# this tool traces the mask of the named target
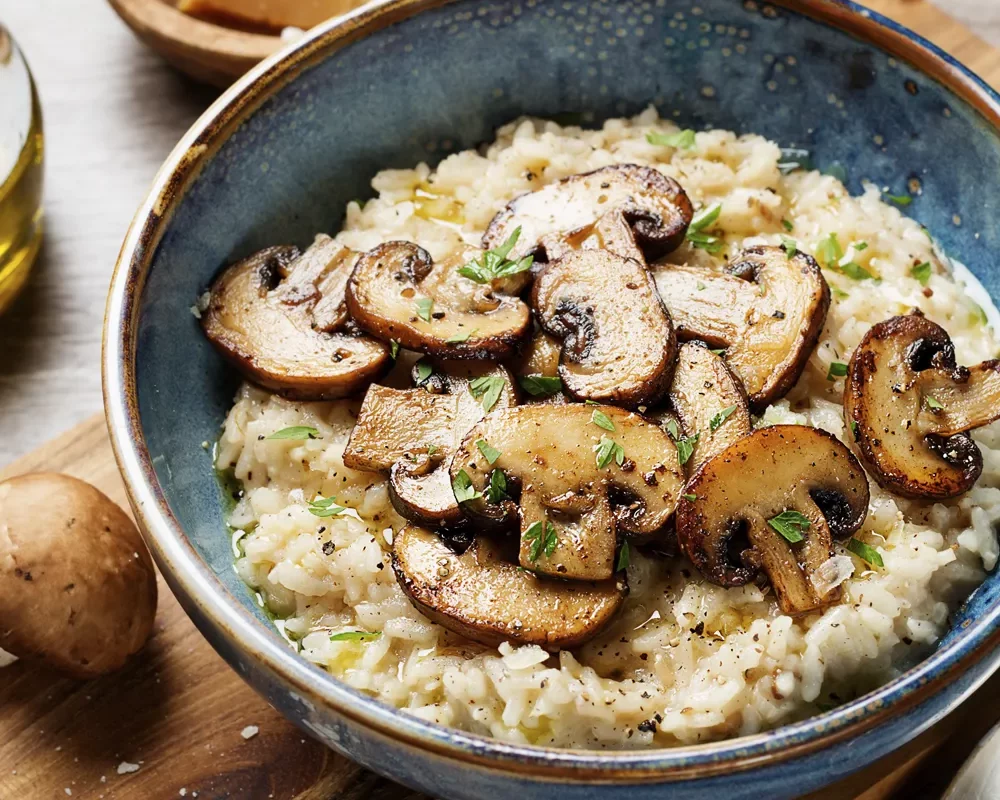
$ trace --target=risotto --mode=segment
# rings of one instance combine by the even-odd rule
[[[762,580],[726,588],[709,581],[685,558],[633,546],[625,563],[629,595],[609,626],[578,648],[550,652],[536,645],[475,643],[428,619],[413,605],[393,573],[390,551],[404,522],[391,505],[387,478],[344,466],[343,454],[360,410],[360,399],[311,402],[289,400],[247,382],[239,391],[217,446],[217,466],[243,484],[231,516],[238,571],[299,653],[353,687],[422,719],[513,742],[564,747],[637,748],[686,744],[753,733],[830,709],[886,682],[926,655],[947,630],[950,614],[997,563],[1000,511],[1000,423],[973,432],[983,460],[982,475],[969,492],[937,502],[891,494],[872,479],[867,518],[854,537],[868,548],[854,553],[835,542],[840,601],[806,614],[784,614],[773,592]],[[378,196],[362,205],[352,201],[336,243],[363,252],[394,239],[417,243],[437,260],[450,258],[477,244],[496,213],[514,198],[572,175],[622,163],[651,167],[680,184],[697,209],[718,208],[709,243],[692,237],[664,258],[669,263],[711,266],[747,247],[771,245],[816,256],[833,296],[825,325],[799,379],[785,395],[757,410],[752,426],[808,425],[850,442],[844,419],[845,364],[873,324],[918,309],[949,332],[960,364],[976,364],[999,353],[986,319],[922,226],[901,214],[873,185],[854,198],[836,177],[788,167],[778,146],[762,137],[721,131],[681,132],[650,109],[634,118],[610,120],[597,131],[526,118],[504,126],[490,146],[449,156],[435,169],[383,170],[372,182]],[[416,355],[403,350],[385,383],[402,386]],[[317,514],[316,498],[335,498],[343,513]],[[313,430],[308,438],[270,438],[289,427]],[[401,417],[401,428],[418,423]]]

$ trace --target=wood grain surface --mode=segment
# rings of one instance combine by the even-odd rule
[[[26,294],[0,323],[0,463],[39,444],[53,432],[83,418],[100,406],[98,352],[105,287],[128,222],[158,164],[213,93],[175,76],[136,43],[102,1],[0,0],[0,18],[14,30],[32,62],[47,110],[49,240]],[[145,651],[119,675],[83,685],[20,663],[0,669],[0,798],[266,798],[306,800],[417,800],[418,795],[372,775],[307,738],[248,688],[204,642],[163,584],[154,637]],[[957,712],[888,759],[815,796],[816,800],[937,798],[971,748],[1000,715],[1000,679],[992,679]],[[124,495],[100,416],[94,418],[0,471],[0,477],[41,469],[64,471],[90,481],[124,506]],[[996,85],[1000,84],[1000,54],[938,10],[919,0],[870,0],[869,6],[895,17],[940,44]],[[241,732],[250,725],[260,732],[247,740]]]

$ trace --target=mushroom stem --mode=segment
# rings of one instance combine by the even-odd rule
[[[991,360],[969,368],[959,368],[951,370],[939,368],[925,370],[919,374],[915,386],[923,400],[918,425],[922,431],[948,437],[984,426],[1000,417],[1000,360]],[[926,398],[931,398],[942,408],[931,408]]]

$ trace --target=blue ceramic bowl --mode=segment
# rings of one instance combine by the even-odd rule
[[[967,70],[923,40],[850,2],[788,0],[768,6],[752,0],[394,0],[327,25],[253,71],[225,94],[188,133],[164,165],[124,244],[110,293],[105,334],[104,372],[108,423],[137,517],[166,579],[200,629],[238,672],[285,714],[331,746],[377,771],[442,798],[597,798],[695,797],[774,798],[801,794],[852,772],[893,750],[949,712],[995,669],[1000,615],[996,574],[974,595],[932,657],[890,684],[833,712],[763,734],[718,743],[643,752],[585,752],[514,746],[425,723],[355,692],[293,654],[256,607],[234,573],[219,491],[202,441],[214,440],[239,380],[207,343],[189,309],[221,265],[274,242],[308,243],[317,230],[337,230],[347,200],[368,195],[370,178],[381,168],[409,166],[490,140],[496,127],[523,113],[588,121],[634,113],[652,102],[682,125],[751,131],[812,151],[816,167],[843,169],[854,192],[866,177],[902,195],[915,177],[923,190],[908,209],[999,298],[1000,280],[992,259],[1000,249],[1000,180],[1000,99]]]

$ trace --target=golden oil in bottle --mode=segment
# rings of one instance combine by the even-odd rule
[[[0,312],[4,311],[25,283],[40,246],[42,234],[43,141],[41,112],[36,90],[25,60],[6,30],[0,25]]]

